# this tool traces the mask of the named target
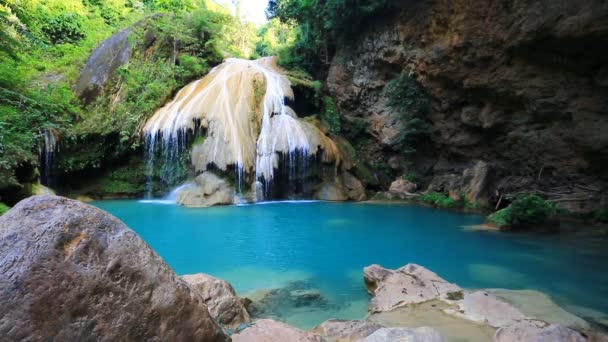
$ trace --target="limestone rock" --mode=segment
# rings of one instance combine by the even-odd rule
[[[584,342],[588,340],[578,332],[563,326],[555,324],[550,324],[540,321],[525,321],[499,329],[496,333],[494,339],[495,342],[510,342],[514,341],[531,342]]]
[[[342,173],[342,179],[344,187],[347,193],[348,198],[352,200],[358,201],[362,201],[366,199],[366,193],[365,188],[359,179],[354,176],[348,172]]]
[[[458,302],[459,310],[447,309],[443,311],[449,314],[482,324],[486,324],[495,327],[505,327],[516,323],[527,318],[526,316],[510,304],[500,300],[490,293],[486,291],[477,291],[464,294],[464,299]]]
[[[390,186],[389,191],[400,195],[409,195],[413,194],[416,190],[417,189],[417,185],[407,180],[400,178],[399,178],[392,182]]]
[[[193,185],[188,187],[187,187],[178,193],[177,201],[179,204],[191,207],[207,207],[217,205],[230,204],[234,203],[236,192],[230,185],[230,184],[213,173],[207,171],[196,177]]]
[[[481,199],[485,197],[487,198],[487,190],[488,176],[490,168],[487,162],[481,161],[477,161],[473,167],[464,170],[463,175],[464,187],[463,192],[465,192],[468,200],[474,202]]]
[[[532,290],[517,290],[495,289],[486,290],[493,294],[499,299],[511,304],[527,316],[542,320],[550,323],[562,325],[566,327],[579,330],[584,329],[589,329],[590,325],[583,319],[565,310],[559,306],[543,293]]]
[[[414,264],[408,264],[396,270],[386,269],[378,265],[372,265],[364,268],[364,278],[367,289],[373,296],[369,307],[369,311],[374,312],[379,312],[392,310],[398,307],[410,304],[423,302],[435,299],[439,299],[448,300],[454,296],[461,295],[463,290],[456,285],[446,281],[431,271],[421,266]]]
[[[324,322],[320,325],[312,329],[311,332],[329,339],[336,342],[345,342],[358,341],[367,337],[377,330],[383,328],[383,326],[377,323],[365,320],[344,320],[332,319]]]
[[[316,199],[328,201],[347,201],[348,197],[342,185],[335,181],[327,181],[322,184],[317,192],[316,191],[315,197]]]
[[[211,317],[201,297],[176,275],[166,263],[134,232],[113,216],[101,210],[74,200],[53,196],[33,196],[21,202],[0,218],[0,294],[0,336],[8,340],[58,340],[65,341],[88,340],[112,341],[119,340],[182,341],[230,341]]]
[[[251,321],[250,317],[240,298],[236,294],[235,290],[227,281],[219,279],[203,273],[187,275],[181,277],[185,282],[189,284],[191,288],[199,294],[207,306],[210,314],[216,321],[231,328],[235,328],[244,323],[247,323]]]
[[[434,342],[442,342],[443,340],[439,332],[427,327],[421,327],[419,328],[381,328],[361,341],[362,342]]]
[[[300,330],[283,323],[268,319],[262,319],[256,321],[250,326],[236,334],[232,334],[232,342],[283,342],[287,341],[294,342],[319,342],[324,340],[321,337],[317,336],[312,333]]]

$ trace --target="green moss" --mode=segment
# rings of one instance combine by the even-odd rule
[[[5,204],[1,202],[0,203],[0,216],[1,216],[5,213],[11,208]]]
[[[420,180],[418,174],[414,171],[410,171],[400,177],[401,179],[406,180],[415,184],[417,184]]]
[[[423,194],[416,197],[416,200],[428,204],[441,208],[453,208],[458,206],[458,202],[446,195],[442,193],[436,192],[428,192],[430,193]]]
[[[323,108],[320,117],[321,121],[326,125],[331,133],[335,134],[339,134],[341,130],[340,119],[340,114],[338,109],[333,100],[330,96],[323,96]]]

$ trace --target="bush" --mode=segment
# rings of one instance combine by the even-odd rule
[[[417,200],[440,208],[452,208],[457,206],[458,202],[446,195],[442,193],[436,192],[431,192],[417,196]]]
[[[510,225],[512,221],[511,214],[511,209],[512,208],[509,207],[502,209],[495,212],[487,217],[486,220],[487,222],[497,226],[500,227],[506,226]]]
[[[522,194],[517,196],[510,206],[512,224],[519,225],[543,224],[549,217],[555,213],[555,206],[553,203],[546,201],[540,196],[532,194]]]
[[[52,44],[71,43],[75,43],[84,38],[85,34],[82,25],[82,19],[78,14],[72,13],[61,13],[54,16],[47,17],[43,26],[42,25],[42,30]]]
[[[1,216],[5,213],[11,208],[9,207],[5,204],[1,202],[0,203],[0,216]]]
[[[415,171],[410,171],[400,177],[401,179],[406,180],[412,183],[417,184],[419,183],[420,179],[418,175]]]
[[[595,221],[601,222],[604,223],[608,223],[608,208],[602,208],[604,209],[599,209],[595,211],[593,216]]]

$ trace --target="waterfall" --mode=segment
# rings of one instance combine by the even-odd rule
[[[311,121],[298,118],[295,112],[285,103],[285,99],[293,99],[293,91],[289,80],[278,67],[274,57],[266,57],[254,61],[232,58],[212,69],[208,75],[187,85],[178,92],[174,99],[161,108],[148,120],[143,129],[143,133],[146,146],[146,158],[150,173],[154,164],[155,147],[159,144],[163,156],[174,158],[186,149],[186,135],[199,129],[207,133],[201,145],[192,147],[192,161],[197,172],[207,171],[210,166],[223,171],[235,171],[237,187],[241,188],[246,175],[254,176],[253,180],[263,182],[268,193],[279,164],[280,155],[286,156],[289,172],[296,172],[296,160],[301,159],[304,166],[304,160],[315,156],[321,151],[324,162],[338,162],[340,158],[338,149],[334,142]]]
[[[42,170],[40,178],[41,178],[40,183],[48,187],[54,186],[53,179],[53,165],[56,152],[58,152],[57,136],[55,130],[46,128],[42,133],[43,137],[43,144],[40,149],[39,157],[40,161],[39,163]]]

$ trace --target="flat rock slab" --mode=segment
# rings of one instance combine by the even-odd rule
[[[310,331],[313,333],[325,337],[335,342],[351,342],[358,341],[370,335],[377,330],[383,328],[383,326],[375,322],[364,320],[341,320],[333,319],[324,322]]]
[[[446,313],[481,324],[485,324],[498,328],[514,324],[522,320],[527,318],[523,313],[510,304],[500,300],[490,293],[486,291],[476,291],[471,293],[465,293],[463,300],[458,301],[459,310],[449,309],[444,309]]]
[[[372,265],[364,268],[364,278],[367,289],[373,296],[369,308],[369,312],[376,312],[389,311],[405,305],[419,303],[435,299],[440,299],[447,300],[461,298],[463,290],[458,286],[446,281],[431,271],[419,265],[413,264],[408,264],[396,270],[392,270],[384,268],[378,265]]]
[[[229,341],[229,338],[211,318],[201,297],[176,275],[173,271],[137,234],[113,216],[97,208],[70,199],[49,195],[31,197],[21,202],[0,218],[0,324],[0,339],[15,340],[98,341]]]
[[[440,342],[444,341],[440,333],[433,329],[428,327],[422,327],[420,328],[383,328],[376,331],[374,333],[362,340],[362,342]]]
[[[558,324],[575,329],[589,329],[591,325],[583,319],[565,310],[552,301],[550,297],[540,292],[532,290],[518,290],[496,289],[489,289],[485,291],[493,294],[499,299],[507,302],[511,304],[527,316],[545,321],[549,323]]]
[[[573,330],[563,326],[555,324],[550,324],[540,321],[523,321],[516,324],[503,328],[499,329],[496,333],[494,340],[496,342],[514,342],[512,341],[531,342],[584,342],[588,340],[579,333]]]
[[[312,333],[301,330],[290,326],[284,323],[268,319],[262,319],[256,321],[249,327],[236,334],[232,334],[232,341],[235,342],[297,342],[319,342],[324,341],[324,339]]]

